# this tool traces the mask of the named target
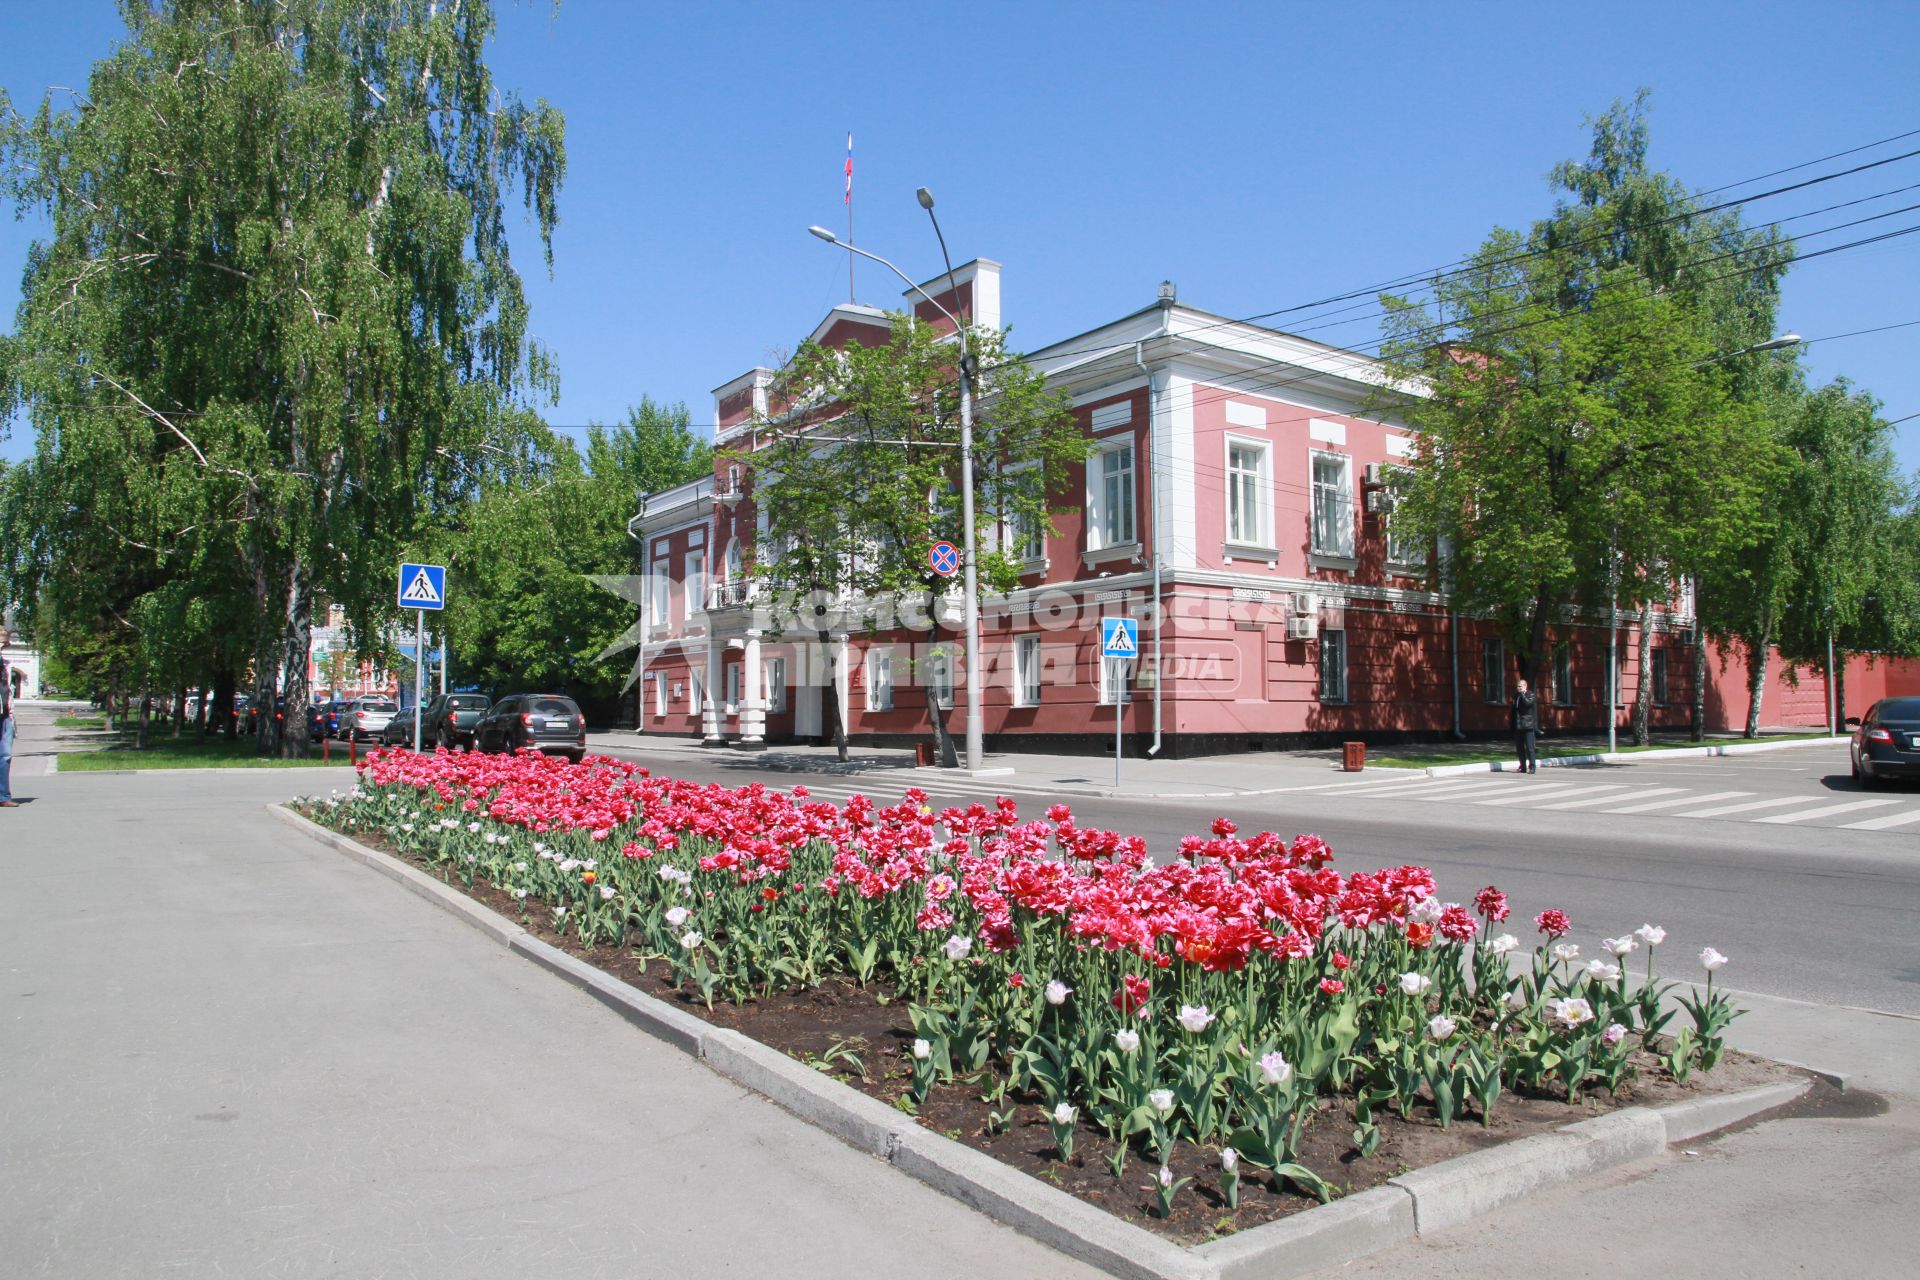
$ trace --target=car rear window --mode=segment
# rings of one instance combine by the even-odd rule
[[[398,710],[397,705],[391,701],[368,700],[360,704],[363,710],[375,712],[394,712]]]
[[[1899,698],[1888,700],[1882,704],[1879,711],[1880,718],[1884,720],[1888,719],[1897,720],[1920,719],[1920,698]]]
[[[530,700],[529,713],[553,716],[569,716],[579,714],[576,705],[570,700],[561,698],[545,697]]]
[[[486,709],[490,704],[486,697],[478,695],[462,695],[450,697],[449,703],[454,709],[463,710]]]

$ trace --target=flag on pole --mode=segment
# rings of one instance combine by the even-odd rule
[[[845,162],[845,190],[844,203],[850,206],[853,170],[853,136],[850,131],[847,136],[847,154]]]

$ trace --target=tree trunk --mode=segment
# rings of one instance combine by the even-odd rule
[[[208,709],[213,731],[231,741],[237,737],[237,722],[233,714],[237,680],[235,673],[229,668],[224,667],[215,673],[212,706]]]
[[[947,718],[952,714],[951,708],[944,713],[930,688],[927,697],[929,723],[932,730],[936,752],[942,768],[954,768],[958,766],[958,759]],[[928,615],[931,627],[928,652],[939,644],[940,628],[938,617],[938,593],[929,587],[927,601]],[[954,679],[956,664],[948,662],[949,694],[957,694]],[[956,695],[953,700],[957,706],[958,699]]]
[[[1769,609],[1763,616],[1761,629],[1758,637],[1747,637],[1748,691],[1751,698],[1743,736],[1750,739],[1758,737],[1766,679],[1767,659],[1771,641],[1772,613]]]
[[[288,577],[283,663],[286,720],[282,723],[279,747],[280,757],[288,759],[304,758],[308,753],[307,713],[310,694],[308,673],[313,597],[311,575],[297,557]],[[416,663],[423,657],[416,652]]]
[[[141,697],[137,722],[136,747],[143,750],[148,747],[150,739],[151,715],[151,701],[150,690],[143,687],[141,691]]]
[[[184,735],[186,720],[185,710],[188,693],[186,686],[182,685],[174,692],[173,713],[173,725],[172,736],[177,739]]]
[[[1706,637],[1702,620],[1700,600],[1701,590],[1699,576],[1693,578],[1693,649],[1692,653],[1690,735],[1692,742],[1704,741],[1707,664],[1705,651]]]
[[[1639,620],[1636,691],[1632,731],[1633,741],[1636,746],[1647,746],[1650,742],[1651,732],[1652,682],[1650,678],[1650,668],[1653,610],[1650,596],[1642,602]]]
[[[837,759],[844,764],[848,758],[846,727],[840,715],[839,687],[841,678],[838,665],[837,654],[832,643],[830,631],[822,630],[816,633],[818,642],[827,656],[828,682],[826,693],[826,705],[822,712],[828,719],[829,735],[836,750]]]

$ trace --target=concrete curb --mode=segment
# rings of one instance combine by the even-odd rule
[[[1833,736],[1774,742],[1741,742],[1682,748],[1668,748],[1629,752],[1599,753],[1538,759],[1537,764],[1542,768],[1683,758],[1740,755],[1796,748],[1849,743],[1851,736]],[[1427,776],[1436,778],[1495,772],[1518,772],[1517,762],[1499,761],[1428,767],[1421,771]],[[1395,770],[1411,775],[1415,770]]]
[[[1057,1251],[1129,1280],[1277,1280],[1327,1268],[1466,1222],[1505,1204],[1593,1173],[1658,1156],[1669,1144],[1717,1131],[1794,1100],[1811,1087],[1812,1081],[1778,1084],[1655,1108],[1630,1108],[1401,1175],[1382,1186],[1193,1248],[1183,1247],[1098,1209],[954,1140],[924,1129],[904,1114],[734,1030],[713,1027],[545,943],[429,875],[275,804],[267,807],[290,826],[397,881],[617,1011],[635,1025],[860,1150]]]

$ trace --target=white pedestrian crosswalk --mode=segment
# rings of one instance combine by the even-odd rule
[[[1338,793],[1355,800],[1470,805],[1477,807],[1609,815],[1639,815],[1684,820],[1720,820],[1784,826],[1804,824],[1848,830],[1908,834],[1902,829],[1920,825],[1920,796],[1868,798],[1837,793],[1765,797],[1746,790],[1713,790],[1639,784],[1500,775],[1497,779],[1389,780],[1368,784],[1341,784],[1309,789],[1318,796]]]

